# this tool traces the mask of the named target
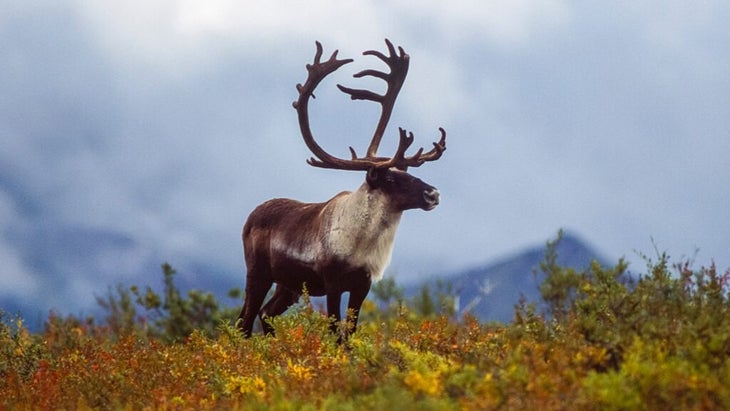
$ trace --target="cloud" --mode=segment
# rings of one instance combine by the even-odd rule
[[[397,238],[392,269],[403,280],[477,264],[550,237],[561,227],[573,229],[613,257],[624,255],[636,261],[633,249],[652,252],[651,238],[673,255],[701,249],[699,261],[715,258],[722,267],[730,264],[725,244],[730,228],[728,212],[729,99],[727,6],[723,2],[597,5],[572,2],[466,2],[457,7],[441,2],[399,3],[311,1],[270,4],[227,1],[99,2],[79,0],[4,4],[0,13],[0,87],[5,97],[0,102],[0,256],[5,262],[1,275],[16,282],[18,295],[58,289],[75,302],[91,290],[101,295],[107,286],[148,276],[164,260],[190,273],[203,264],[215,272],[197,279],[204,285],[210,278],[230,276],[231,287],[242,283],[240,228],[251,208],[274,196],[321,202],[343,189],[354,189],[363,181],[360,174],[314,169],[303,162],[311,155],[301,141],[292,102],[314,54],[314,40],[321,40],[326,51],[357,59],[324,82],[312,107],[312,121],[319,140],[330,151],[345,156],[348,144],[362,150],[378,116],[374,103],[349,101],[333,84],[382,89],[382,82],[351,78],[360,69],[382,64],[362,50],[383,48],[387,36],[413,56],[409,76],[401,94],[382,151],[393,150],[396,125],[415,132],[417,146],[429,147],[441,125],[448,131],[448,150],[440,161],[412,171],[441,190],[444,202],[434,212],[405,214]]]
[[[8,235],[3,230],[0,239],[0,259],[3,263],[3,281],[7,284],[12,284],[12,287],[3,287],[2,296],[6,298],[10,295],[17,295],[23,298],[30,298],[37,294],[40,287],[34,276],[29,273],[18,251],[8,239]],[[0,221],[9,221],[22,219],[14,208],[13,201],[4,193],[0,191]]]

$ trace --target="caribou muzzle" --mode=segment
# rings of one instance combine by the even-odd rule
[[[423,191],[423,198],[425,202],[424,210],[429,211],[435,208],[439,204],[439,200],[440,196],[439,191],[435,188],[431,188]]]

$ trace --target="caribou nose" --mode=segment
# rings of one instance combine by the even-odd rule
[[[439,198],[440,196],[439,191],[435,188],[431,188],[423,192],[423,197],[427,205],[426,209],[429,210],[435,208],[439,203]]]

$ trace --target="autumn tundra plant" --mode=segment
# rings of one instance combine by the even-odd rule
[[[632,274],[622,260],[611,268],[595,264],[582,270],[561,266],[548,254],[541,267],[546,270],[542,290],[546,300],[517,303],[514,319],[508,323],[481,323],[474,318],[422,313],[416,300],[404,296],[391,280],[379,285],[362,310],[368,317],[349,338],[347,345],[338,344],[329,320],[307,298],[270,322],[276,336],[255,335],[247,340],[231,322],[218,322],[213,333],[205,331],[206,326],[164,326],[169,321],[183,321],[177,310],[163,308],[177,304],[184,308],[198,300],[177,289],[170,269],[163,271],[164,291],[130,292],[130,304],[139,310],[134,316],[122,315],[126,308],[107,313],[107,321],[50,315],[42,332],[30,332],[20,319],[0,314],[0,409],[310,409],[337,410],[341,409],[580,410],[705,410],[730,409],[730,271],[720,272],[713,266],[696,269],[686,262],[671,263],[664,253],[647,262],[646,272]],[[160,307],[159,321],[151,321],[140,302]],[[111,329],[111,317],[132,318],[132,326]],[[109,295],[118,308],[126,306],[115,293]]]
[[[381,115],[364,157],[359,157],[351,146],[351,159],[338,158],[325,151],[315,139],[310,127],[309,103],[315,89],[322,80],[353,59],[338,59],[336,50],[327,61],[321,61],[323,47],[317,41],[314,62],[307,65],[308,76],[304,84],[296,85],[300,96],[293,104],[297,112],[302,136],[307,146],[315,156],[307,161],[311,166],[342,170],[362,171],[366,173],[365,181],[356,191],[340,193],[324,203],[304,203],[288,199],[274,199],[261,204],[249,216],[243,228],[242,238],[247,272],[244,304],[239,317],[241,329],[246,337],[251,335],[255,319],[259,316],[266,334],[274,331],[266,320],[282,313],[299,299],[304,285],[311,296],[326,296],[327,314],[333,319],[332,330],[337,332],[341,314],[340,302],[343,292],[349,292],[347,307],[351,314],[353,332],[356,327],[361,306],[373,282],[380,280],[391,259],[394,237],[403,211],[413,209],[433,210],[439,203],[439,193],[436,188],[407,173],[408,167],[418,167],[427,162],[438,160],[446,148],[445,131],[441,129],[441,137],[427,153],[422,148],[409,156],[405,153],[414,141],[413,134],[401,128],[398,145],[392,157],[380,157],[377,152],[398,95],[407,75],[410,57],[401,47],[397,49],[387,40],[388,55],[372,50],[363,53],[381,59],[390,69],[388,73],[370,69],[354,74],[355,78],[370,76],[387,82],[385,94],[338,85],[339,89],[355,100],[370,100],[381,105]],[[261,308],[272,284],[276,284],[274,295]]]
[[[622,259],[613,267],[604,267],[594,261],[584,272],[558,265],[554,242],[549,242],[541,267],[545,277],[539,288],[547,311],[554,323],[577,330],[587,342],[605,348],[612,367],[618,366],[637,339],[664,340],[665,347],[680,353],[700,347],[710,356],[718,359],[730,356],[730,270],[719,274],[714,264],[694,270],[688,261],[671,264],[667,253],[658,253],[656,262],[642,254],[647,266],[647,273],[640,275],[629,273],[627,264]]]
[[[221,324],[230,322],[236,313],[235,307],[226,307],[210,292],[202,290],[190,290],[185,293],[177,286],[174,279],[177,272],[170,264],[166,263],[161,265],[163,288],[159,293],[148,285],[143,291],[137,286],[125,287],[120,284],[103,297],[97,297],[97,303],[105,312],[104,322],[112,335],[136,334],[140,336],[157,338],[170,342],[184,340],[194,331],[213,337],[218,335]],[[240,289],[234,288],[229,291],[228,295],[233,301],[241,298]]]

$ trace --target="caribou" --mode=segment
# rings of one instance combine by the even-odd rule
[[[350,146],[351,159],[335,157],[324,150],[316,141],[310,127],[308,105],[315,89],[323,79],[354,59],[338,59],[336,49],[328,60],[322,61],[322,45],[317,41],[314,62],[305,66],[309,74],[304,84],[296,84],[299,95],[293,106],[297,112],[301,133],[305,143],[314,156],[306,161],[313,167],[366,172],[365,180],[357,190],[341,192],[323,203],[307,203],[281,198],[266,201],[251,212],[244,224],[242,234],[244,257],[247,270],[244,302],[237,325],[246,337],[251,337],[256,316],[260,318],[264,333],[273,335],[273,330],[267,319],[281,314],[298,300],[304,289],[312,296],[326,296],[326,307],[332,330],[342,339],[339,329],[342,294],[349,292],[347,307],[352,312],[350,333],[355,331],[361,306],[369,291],[372,283],[381,279],[391,259],[395,234],[403,211],[411,209],[433,210],[439,203],[439,190],[406,172],[409,167],[418,167],[427,162],[438,160],[446,149],[446,132],[440,127],[440,138],[427,153],[422,147],[410,156],[405,153],[414,141],[413,133],[400,128],[398,144],[393,157],[378,156],[377,151],[392,113],[395,101],[407,75],[410,56],[400,47],[396,48],[386,38],[387,54],[371,49],[362,54],[375,56],[388,66],[389,72],[367,69],[354,74],[354,78],[369,76],[386,81],[386,90],[382,95],[369,90],[349,88],[338,84],[338,88],[353,100],[368,100],[381,104],[380,118],[365,155],[360,158]],[[261,308],[273,284],[275,289],[269,301]]]

